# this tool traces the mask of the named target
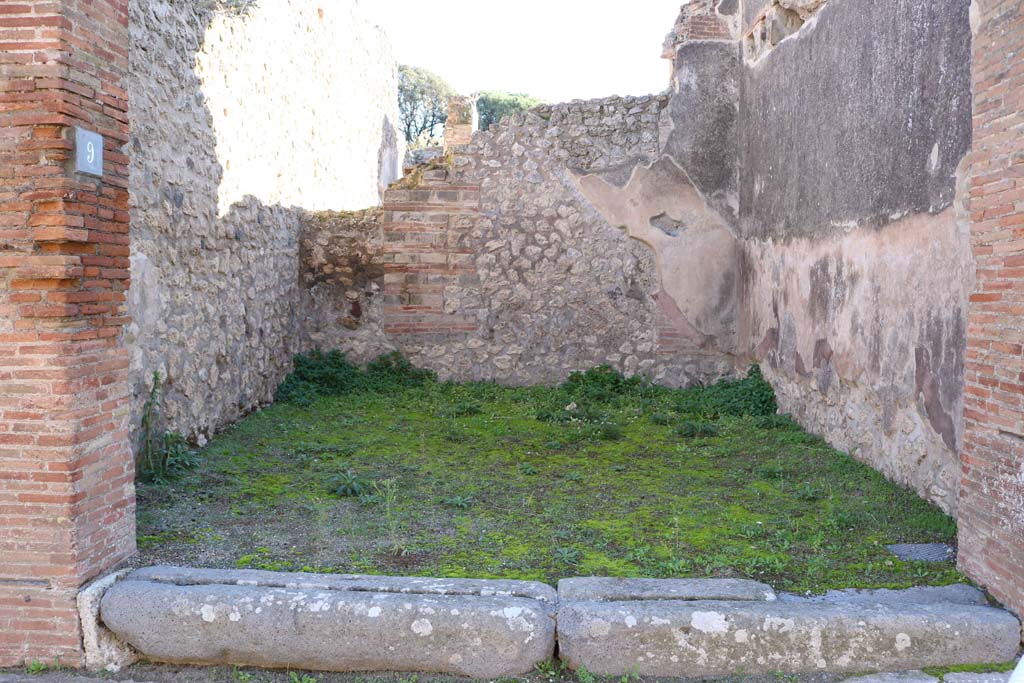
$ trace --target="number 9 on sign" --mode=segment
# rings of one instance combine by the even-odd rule
[[[74,129],[75,135],[75,166],[74,171],[78,173],[101,177],[103,173],[103,140],[102,135],[77,127]]]

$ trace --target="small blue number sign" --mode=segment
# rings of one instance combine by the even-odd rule
[[[103,139],[101,135],[81,128],[75,127],[75,172],[101,177],[103,173]]]

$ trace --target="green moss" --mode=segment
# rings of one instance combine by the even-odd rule
[[[943,682],[945,674],[952,673],[999,673],[1008,672],[1014,670],[1017,665],[1017,661],[1008,661],[1010,662],[988,664],[972,665],[959,665],[944,667],[934,667],[924,668],[923,671],[929,675],[937,677]]]
[[[603,368],[578,375],[561,387],[513,388],[481,383],[442,384],[392,358],[363,371],[325,353],[326,364],[306,363],[300,380],[290,380],[292,399],[258,412],[213,439],[198,455],[198,467],[173,484],[140,486],[139,545],[146,561],[322,571],[557,580],[565,575],[754,577],[783,590],[816,591],[842,587],[902,587],[964,580],[951,563],[903,563],[884,550],[889,542],[953,542],[956,524],[939,510],[860,463],[794,426],[788,418],[766,419],[763,412],[774,403],[756,373],[741,382],[688,390],[673,390],[619,377]],[[674,432],[683,420],[713,425],[717,437],[687,438]],[[349,474],[368,485],[364,495],[336,496],[336,483]],[[387,505],[372,485],[394,479],[396,499]]]

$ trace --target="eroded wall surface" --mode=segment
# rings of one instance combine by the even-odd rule
[[[826,2],[797,32],[742,67],[739,137],[739,232],[744,240],[745,342],[779,391],[780,405],[809,428],[950,511],[955,511],[958,473],[957,450],[962,441],[963,377],[967,300],[973,277],[964,211],[956,202],[958,170],[971,144],[969,0],[934,3],[927,0]]]
[[[303,267],[316,282],[313,298],[343,303],[328,315],[318,315],[316,337],[323,348],[339,347],[362,359],[366,350],[399,349],[418,365],[434,369],[444,379],[497,381],[516,384],[557,383],[571,372],[606,363],[629,375],[640,373],[669,385],[709,382],[734,373],[738,326],[738,245],[724,218],[707,203],[686,169],[661,152],[665,139],[674,139],[665,96],[615,98],[546,106],[506,119],[454,150],[454,166],[420,170],[423,176],[388,191],[379,224],[364,221],[354,234],[341,214],[308,223],[310,251],[304,253]],[[371,272],[328,245],[341,243],[363,234],[347,251],[380,255],[384,281],[329,294],[328,283],[341,272]],[[384,285],[383,339],[377,337],[380,299],[373,289]],[[687,157],[691,170],[710,168]],[[354,303],[362,314],[354,318],[348,308]]]
[[[300,224],[304,209],[359,209],[378,204],[383,187],[400,173],[395,65],[386,40],[351,4],[293,0],[258,3],[245,14],[207,9],[208,4],[178,0],[134,0],[130,3],[132,124],[131,155],[131,240],[133,281],[130,293],[131,322],[126,341],[133,354],[131,369],[136,425],[155,370],[161,375],[168,428],[200,438],[271,398],[294,353],[309,345],[303,330],[299,276]]]

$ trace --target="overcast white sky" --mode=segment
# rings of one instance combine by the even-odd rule
[[[525,92],[550,102],[595,98],[610,95],[641,95],[660,92],[668,86],[669,66],[660,56],[663,39],[671,29],[683,0],[513,0],[504,4],[479,0],[358,0],[361,7],[388,33],[400,63],[425,67],[439,74],[463,94],[486,90]]]

